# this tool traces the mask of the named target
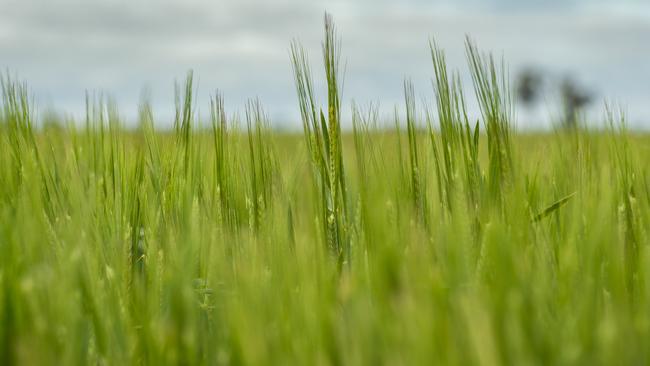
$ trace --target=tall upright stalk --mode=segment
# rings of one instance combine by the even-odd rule
[[[327,88],[327,114],[321,108],[317,109],[313,89],[312,77],[305,51],[299,43],[293,42],[291,49],[291,55],[297,92],[299,101],[305,137],[315,175],[315,183],[320,191],[321,201],[321,210],[320,219],[329,250],[337,259],[340,265],[348,261],[350,253],[350,245],[348,227],[347,190],[343,159],[340,119],[341,117],[339,83],[340,44],[331,15],[325,14],[325,37],[322,48]]]

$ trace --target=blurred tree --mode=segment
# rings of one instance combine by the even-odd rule
[[[566,128],[575,128],[577,125],[578,115],[592,100],[592,95],[583,88],[578,85],[574,80],[569,77],[565,77],[560,86],[560,93],[562,100],[564,117],[563,118],[563,123]]]
[[[561,100],[562,116],[562,123],[565,128],[572,128],[576,127],[579,114],[588,105],[592,102],[592,94],[576,83],[573,78],[568,76],[563,78],[558,87]],[[517,76],[515,86],[515,91],[518,99],[525,107],[529,108],[535,105],[541,97],[543,93],[544,79],[542,72],[536,69],[528,67],[522,70]]]
[[[520,72],[517,78],[516,89],[517,98],[528,107],[532,106],[540,96],[542,87],[542,79],[541,74],[538,70],[531,68],[527,68]]]

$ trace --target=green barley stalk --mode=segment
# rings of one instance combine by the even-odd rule
[[[502,202],[504,193],[511,187],[514,177],[514,171],[511,140],[513,113],[510,91],[505,64],[502,60],[501,66],[497,66],[492,55],[482,55],[468,37],[466,41],[467,56],[474,85],[475,93],[479,103],[488,140],[489,167],[488,188],[491,199],[495,202]]]
[[[325,18],[325,39],[322,46],[327,86],[327,118],[321,109],[317,111],[313,91],[310,67],[304,49],[296,42],[292,43],[291,52],[294,74],[307,146],[315,172],[315,178],[321,194],[321,212],[320,219],[328,246],[340,265],[349,261],[350,249],[348,228],[347,195],[346,182],[343,161],[340,119],[339,68],[339,57],[340,45],[331,16],[326,13]]]
[[[410,178],[410,190],[413,207],[415,208],[416,216],[417,220],[425,227],[427,227],[427,216],[426,191],[423,183],[420,158],[420,154],[418,144],[418,128],[416,124],[416,116],[415,95],[413,83],[407,80],[404,84],[404,91],[406,110],[406,120],[409,154]]]

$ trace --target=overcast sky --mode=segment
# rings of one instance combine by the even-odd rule
[[[544,70],[549,78],[547,99],[535,113],[520,112],[519,125],[534,126],[547,124],[549,115],[557,114],[552,84],[569,75],[596,95],[598,108],[605,97],[626,106],[632,124],[650,126],[650,1],[618,0],[450,0],[442,1],[406,0],[315,1],[297,0],[69,1],[47,0],[0,0],[0,65],[29,84],[40,107],[52,106],[79,116],[83,112],[85,90],[107,92],[117,100],[122,114],[128,119],[133,119],[143,87],[150,89],[154,105],[161,121],[170,116],[173,105],[173,82],[183,78],[188,69],[193,69],[198,79],[200,109],[205,109],[207,98],[217,89],[224,93],[229,110],[240,109],[249,97],[260,97],[275,124],[300,126],[288,50],[290,41],[297,37],[309,51],[317,80],[320,76],[320,44],[323,12],[327,10],[333,14],[343,41],[343,58],[346,63],[344,98],[347,106],[352,98],[358,103],[378,102],[387,114],[402,98],[402,81],[406,76],[414,79],[419,96],[430,99],[432,70],[428,48],[428,39],[434,36],[447,53],[450,66],[467,74],[464,52],[464,37],[469,34],[481,48],[505,56],[513,79],[519,70],[531,66]]]

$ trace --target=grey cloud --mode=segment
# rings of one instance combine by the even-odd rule
[[[298,37],[309,50],[318,82],[322,84],[319,53],[323,11],[328,8],[334,15],[343,38],[344,59],[348,61],[344,98],[361,101],[380,100],[387,110],[401,101],[401,81],[406,76],[412,76],[422,94],[429,95],[431,70],[427,45],[428,38],[433,35],[447,51],[451,66],[465,71],[463,43],[465,34],[471,34],[481,48],[503,54],[514,69],[533,63],[557,73],[574,72],[595,88],[631,101],[630,109],[636,111],[638,102],[649,95],[644,85],[650,85],[650,55],[645,40],[650,38],[649,8],[640,3],[626,6],[614,1],[549,1],[517,2],[510,0],[479,1],[471,0],[434,2],[418,0],[396,2],[387,0],[339,1],[334,2],[289,0],[275,1],[232,0],[206,1],[67,1],[41,1],[8,1],[0,15],[0,41],[1,67],[8,67],[26,79],[39,95],[70,108],[82,109],[84,88],[106,90],[115,95],[127,114],[133,112],[142,87],[148,85],[153,89],[155,101],[162,110],[169,109],[172,82],[192,67],[199,78],[202,97],[220,88],[234,107],[241,107],[248,96],[260,96],[276,119],[298,119],[287,47],[292,38]]]

